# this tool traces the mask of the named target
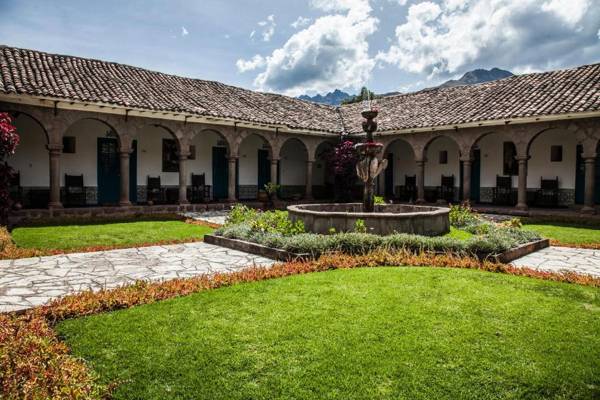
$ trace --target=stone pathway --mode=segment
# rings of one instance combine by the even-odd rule
[[[43,304],[53,299],[67,294],[88,290],[99,290],[103,288],[112,288],[140,280],[156,281],[188,277],[217,272],[230,272],[254,265],[269,266],[273,264],[273,260],[200,242],[185,244],[124,249],[87,253],[78,253],[62,255],[0,261],[0,312],[20,310]]]
[[[181,214],[182,216],[198,221],[204,221],[215,224],[223,225],[226,219],[229,212],[227,211],[208,211],[206,212],[186,212]]]
[[[600,250],[581,249],[564,247],[551,246],[513,261],[512,264],[519,267],[529,267],[541,270],[557,272],[568,271],[600,277]]]

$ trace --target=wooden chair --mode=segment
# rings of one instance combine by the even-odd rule
[[[191,176],[190,199],[192,203],[202,203],[206,202],[210,200],[210,186],[205,184],[205,173],[199,174],[197,175],[192,173]]]
[[[71,175],[65,174],[65,206],[86,206],[86,190],[84,184],[84,180],[83,175]]]
[[[155,177],[147,176],[147,200],[149,203],[158,204],[165,202],[165,193],[164,189],[161,185],[161,180],[160,176]]]
[[[404,186],[400,186],[399,189],[398,198],[402,201],[412,201],[416,200],[417,192],[416,175],[411,176],[405,175],[405,182]]]
[[[441,175],[441,185],[438,189],[438,200],[443,200],[449,202],[453,202],[455,197],[454,176],[455,175],[447,176]]]
[[[545,179],[541,178],[540,189],[537,190],[535,202],[537,206],[548,207],[557,207],[559,198],[559,181],[557,176],[555,179]]]
[[[514,205],[516,200],[514,194],[512,187],[512,176],[501,176],[497,175],[496,180],[496,186],[493,190],[493,204],[498,205]]]

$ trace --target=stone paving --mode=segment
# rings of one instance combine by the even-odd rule
[[[223,225],[226,219],[229,212],[227,211],[208,211],[206,212],[186,212],[181,214],[182,216],[198,221],[204,221],[215,224]]]
[[[540,270],[558,272],[568,271],[600,277],[600,250],[581,249],[564,247],[551,246],[513,261],[512,264],[519,267],[529,267]]]
[[[112,288],[140,280],[156,281],[189,277],[217,272],[230,272],[254,265],[269,266],[273,264],[273,260],[201,242],[174,245],[124,249],[87,253],[78,253],[62,255],[0,261],[0,312],[16,311],[43,304],[53,299],[67,294],[88,290],[99,290],[103,288]]]

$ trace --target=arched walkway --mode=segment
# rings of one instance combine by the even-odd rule
[[[503,133],[495,132],[489,132],[479,138],[473,145],[471,152],[472,163],[471,168],[471,201],[499,205],[515,205],[517,200],[516,195],[516,189],[518,185],[518,175],[517,150],[515,143]]]
[[[279,196],[283,199],[298,199],[304,196],[306,192],[306,185],[307,169],[308,153],[305,144],[300,140],[296,138],[290,138],[285,141],[280,150],[280,159],[278,168],[280,189]]]
[[[425,161],[424,183],[425,193],[425,201],[432,202],[439,200],[452,201],[457,201],[459,197],[460,177],[460,152],[458,144],[452,139],[446,136],[438,136],[430,141],[426,146],[424,151]],[[453,184],[445,184],[449,182]]]
[[[386,169],[383,173],[384,193],[386,198],[396,198],[402,201],[416,201],[416,172],[417,168],[414,151],[411,144],[402,139],[396,139],[387,146],[384,156],[388,161],[388,165]]]
[[[334,185],[334,174],[329,169],[327,161],[327,157],[334,147],[334,143],[327,141],[323,141],[316,148],[314,156],[314,162],[312,168],[312,185],[313,197],[316,199],[330,199],[334,197],[333,189]]]
[[[15,186],[11,190],[11,195],[15,201],[27,208],[45,208],[48,203],[49,190],[48,153],[47,147],[48,141],[47,133],[41,123],[31,116],[20,112],[13,115],[13,122],[20,137],[20,141],[14,154],[7,158],[8,163],[18,175],[14,181]]]
[[[241,200],[257,199],[260,191],[264,191],[265,185],[271,181],[271,148],[267,140],[258,134],[251,134],[241,141],[238,151],[238,171],[236,175],[238,177],[237,188],[237,198]]]
[[[191,199],[193,202],[206,200],[224,200],[228,198],[229,163],[228,158],[230,153],[229,144],[223,135],[219,132],[215,130],[203,130],[195,135],[191,141],[190,146],[190,158],[188,162],[188,170],[191,172],[187,178],[188,185],[192,185],[192,175],[200,175],[204,174],[205,184],[208,185],[208,199],[199,199],[194,195]]]
[[[576,200],[576,191],[583,190],[583,186],[577,189],[577,164],[578,144],[575,136],[561,129],[549,129],[541,132],[530,141],[528,148],[529,159],[528,164],[527,183],[529,202],[539,206],[573,205]],[[556,202],[538,191],[542,185],[542,180],[558,182],[558,198]]]

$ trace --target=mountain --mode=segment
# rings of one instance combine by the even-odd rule
[[[344,92],[337,89],[332,92],[328,93],[324,96],[318,94],[314,96],[302,95],[298,97],[299,99],[312,102],[333,105],[340,105],[342,101],[353,96],[345,92]]]
[[[450,87],[457,86],[468,85],[492,81],[509,77],[514,75],[509,71],[504,70],[497,68],[492,68],[491,70],[481,69],[477,69],[470,71],[466,72],[460,79],[456,80],[449,80],[437,87]]]

